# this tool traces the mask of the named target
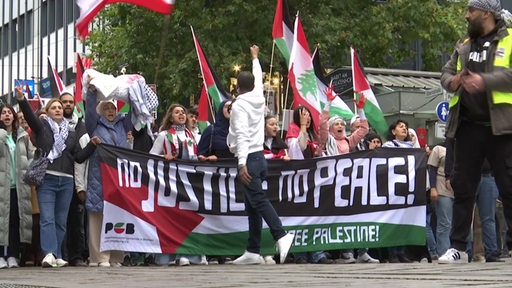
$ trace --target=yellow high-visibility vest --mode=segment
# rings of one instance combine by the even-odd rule
[[[498,43],[495,54],[494,63],[493,62],[494,67],[502,67],[506,69],[510,68],[511,55],[512,49],[512,28],[509,28],[508,31],[509,35],[501,39]],[[512,93],[508,92],[496,91],[492,91],[492,98],[493,104],[512,104]],[[459,101],[459,95],[455,95],[450,99],[449,106],[451,108],[456,105]],[[462,64],[459,57],[457,61],[457,72],[462,71]]]

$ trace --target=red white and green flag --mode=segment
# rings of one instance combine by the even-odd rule
[[[313,53],[313,60],[312,58],[316,78],[318,87],[317,93],[320,97],[320,100],[322,108],[326,105],[328,98],[326,94],[327,89],[330,85],[325,77],[321,63],[320,58],[318,46]],[[343,101],[341,97],[337,96],[331,103],[330,111],[330,116],[336,115],[346,119],[353,118],[354,114],[350,109],[347,104]]]
[[[63,92],[65,87],[63,82],[58,73],[58,72],[53,65],[51,61],[50,56],[48,56],[48,76],[50,80],[51,89],[53,98],[58,98],[62,92]]]
[[[275,43],[285,59],[287,65],[289,65],[291,51],[293,43],[293,33],[294,29],[289,12],[287,0],[278,0],[277,2],[276,11],[273,24],[272,36]]]
[[[82,58],[78,52],[77,57],[75,65],[76,65],[75,91],[74,95],[75,105],[75,109],[74,113],[79,117],[85,117],[85,104],[83,100],[82,89],[82,79],[84,71],[92,67],[92,59],[86,58]]]
[[[93,19],[105,6],[109,4],[122,2],[132,4],[146,8],[162,14],[171,14],[174,6],[175,0],[76,0],[77,5],[80,9],[80,14],[79,18],[76,23],[77,31],[80,37],[85,38],[89,32],[88,28]]]
[[[356,53],[355,49],[351,46],[352,74],[353,80],[354,100],[355,102],[360,101],[365,101],[363,108],[369,123],[379,134],[386,135],[388,129],[388,125],[385,119],[382,111],[373,92],[365,75],[363,66],[360,61]]]
[[[319,119],[321,108],[319,96],[317,94],[317,82],[310,52],[306,38],[299,16],[297,14],[295,22],[294,39],[290,57],[290,61],[288,78],[293,89],[294,95],[293,107],[296,107],[300,105],[306,106],[309,110],[316,129],[318,129]]]
[[[203,80],[203,86],[198,106],[198,113],[199,115],[198,120],[204,121],[208,121],[213,118],[221,103],[223,101],[229,98],[219,79],[205,54],[204,53],[196,36],[192,27],[191,28],[192,34],[198,58]]]

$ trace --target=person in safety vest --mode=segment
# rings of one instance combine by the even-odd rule
[[[455,94],[451,101],[446,136],[450,138],[455,138],[454,165],[449,181],[454,192],[452,229],[450,237],[451,247],[439,258],[438,263],[468,263],[468,256],[466,252],[467,240],[470,230],[476,190],[480,180],[482,163],[486,157],[490,163],[504,204],[505,217],[508,225],[507,245],[512,249],[512,195],[512,71],[511,66],[512,44],[512,29],[506,27],[512,17],[508,11],[502,9],[498,0],[469,0],[465,17],[468,23],[467,35],[458,41],[449,60],[442,69],[441,83],[444,89]]]

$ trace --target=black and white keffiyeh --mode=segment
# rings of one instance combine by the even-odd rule
[[[46,121],[49,123],[53,133],[54,143],[50,152],[47,157],[52,164],[53,160],[61,156],[66,146],[65,142],[68,136],[69,130],[69,125],[67,120],[63,119],[60,124],[57,123],[49,117],[46,117]]]

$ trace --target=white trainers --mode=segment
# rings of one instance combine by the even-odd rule
[[[466,252],[460,251],[454,248],[449,248],[440,258],[439,256],[438,263],[441,264],[451,264],[468,263],[468,255]]]
[[[57,266],[55,257],[54,256],[52,253],[48,253],[43,259],[41,263],[43,268],[44,266],[45,268],[49,267],[55,267]]]
[[[13,257],[9,257],[7,260],[8,269],[9,268],[19,268],[19,265],[17,259]]]
[[[354,257],[352,252],[343,252],[342,254],[341,252],[340,258],[335,260],[335,263],[340,264],[351,264],[356,263],[356,259]]]
[[[377,259],[372,258],[368,253],[364,253],[364,254],[357,257],[356,263],[371,263],[376,264],[381,262]]]
[[[69,265],[68,262],[60,258],[58,260],[57,258],[55,262],[56,266],[57,267],[65,267]]]
[[[260,255],[260,254],[248,252],[249,251],[245,251],[244,254],[233,261],[233,264],[238,265],[250,265],[261,264],[262,262],[262,258]]]
[[[276,244],[280,257],[280,264],[284,264],[287,255],[293,243],[295,237],[294,234],[287,234],[277,240]]]
[[[274,261],[273,257],[274,256],[268,255],[263,257],[264,259],[264,264],[271,265],[272,265],[276,264],[275,259]]]
[[[108,262],[100,262],[98,265],[98,267],[111,267],[110,263]]]
[[[184,257],[180,257],[176,262],[177,265],[180,266],[189,266],[190,264],[190,260],[188,258]]]
[[[122,267],[122,264],[118,262],[112,262],[111,264],[110,262],[110,267],[114,267],[117,268]]]
[[[0,269],[8,268],[8,264],[7,263],[3,257],[0,257]]]

